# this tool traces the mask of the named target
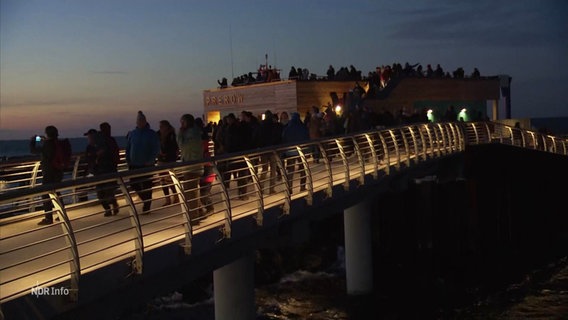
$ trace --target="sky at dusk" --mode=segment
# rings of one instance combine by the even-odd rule
[[[57,126],[62,137],[75,137],[106,120],[113,126],[113,135],[124,135],[135,126],[136,110],[143,110],[154,130],[163,118],[177,127],[180,115],[187,112],[201,117],[203,108],[202,90],[217,87],[217,80],[255,71],[268,53],[268,63],[282,69],[281,75],[286,77],[291,66],[307,68],[313,73],[324,76],[329,64],[338,67],[353,65],[365,75],[377,66],[404,62],[440,65],[448,72],[462,66],[469,75],[476,66],[483,75],[509,74],[512,78],[512,116],[517,118],[568,116],[568,20],[568,0],[387,1],[313,1],[307,0],[265,1],[83,0],[0,0],[0,139],[26,139],[51,124]]]

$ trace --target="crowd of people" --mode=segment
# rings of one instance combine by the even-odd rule
[[[175,129],[167,120],[160,120],[158,131],[153,130],[142,111],[138,111],[136,118],[136,127],[127,133],[127,142],[125,150],[126,162],[130,170],[140,169],[163,165],[181,160],[186,161],[202,160],[209,157],[209,137],[201,118],[195,118],[190,114],[181,115],[179,129]],[[100,123],[99,130],[90,129],[83,135],[88,138],[83,156],[84,177],[97,176],[117,172],[120,157],[118,144],[111,133],[111,127],[108,122]],[[191,218],[198,218],[212,211],[213,207],[207,195],[211,181],[211,169],[207,165],[184,172],[181,178],[184,182]],[[57,127],[49,125],[45,129],[45,135],[37,141],[35,135],[30,141],[30,152],[41,155],[42,180],[44,185],[56,184],[62,181],[66,168],[55,166],[55,160],[59,152],[57,145],[59,133]],[[105,217],[115,216],[120,210],[115,194],[119,186],[114,182],[96,183],[96,196],[103,208]],[[142,214],[147,214],[151,208],[153,182],[151,173],[130,178],[130,186],[142,201]],[[180,202],[171,179],[168,175],[161,175],[160,179],[165,199],[164,205]],[[46,193],[43,199],[44,218],[37,224],[41,225],[53,224],[53,205]],[[197,201],[201,197],[202,210]]]
[[[434,69],[431,64],[427,64],[425,70],[421,63],[417,63],[412,65],[407,62],[403,66],[399,63],[394,63],[391,65],[385,65],[377,66],[374,71],[370,71],[366,76],[362,76],[362,71],[351,65],[349,67],[343,66],[336,71],[333,65],[329,65],[325,76],[319,76],[314,73],[310,73],[309,68],[291,66],[287,79],[301,81],[318,80],[341,81],[359,81],[363,80],[369,82],[371,90],[380,90],[386,87],[390,80],[403,77],[436,78],[447,78],[462,79],[467,78],[465,71],[461,66],[451,72],[445,71],[438,63]],[[256,73],[250,72],[234,78],[231,84],[233,86],[238,86],[280,80],[280,73],[278,69],[272,68],[272,66],[261,65]],[[474,69],[468,78],[477,79],[482,77],[478,68]],[[228,88],[228,80],[224,77],[217,81],[220,88]]]
[[[240,86],[275,81],[280,80],[280,70],[272,67],[271,65],[261,64],[256,72],[250,72],[246,73],[234,78],[231,83],[231,86]],[[217,81],[219,88],[223,89],[228,87],[228,81],[226,77],[221,78],[223,79]]]
[[[266,110],[263,115],[255,115],[249,111],[242,111],[238,117],[232,112],[216,123],[204,124],[203,120],[190,114],[181,115],[178,130],[167,120],[159,120],[159,130],[154,132],[142,111],[138,111],[136,118],[136,127],[128,133],[125,151],[127,165],[130,170],[141,169],[170,164],[179,161],[199,161],[211,157],[209,142],[213,140],[215,156],[290,143],[300,142],[396,125],[428,122],[427,111],[423,109],[408,115],[401,111],[395,115],[387,110],[372,111],[358,103],[364,93],[354,88],[348,96],[344,110],[340,111],[333,107],[331,102],[324,106],[313,106],[303,117],[297,112],[289,113],[285,111],[278,113]],[[95,176],[117,172],[119,161],[119,148],[111,133],[111,127],[108,122],[100,123],[99,130],[90,129],[84,134],[87,138],[87,144],[84,152],[85,176]],[[215,176],[209,164],[184,172],[182,179],[191,216],[197,218],[214,210],[208,195]],[[42,141],[38,146],[34,136],[29,143],[32,153],[41,154],[41,165],[44,185],[61,182],[65,168],[54,168],[53,161],[56,155],[56,142],[59,134],[55,126],[47,126]],[[247,200],[248,169],[245,162],[229,162],[217,166],[227,186],[232,181],[236,181],[239,197],[243,200]],[[115,196],[118,186],[113,182],[105,182],[96,185],[97,197],[104,210],[104,217],[118,214],[120,209]],[[151,207],[153,182],[151,173],[130,178],[130,186],[142,201],[142,214],[148,213]],[[276,179],[281,178],[281,174],[277,169],[276,159],[271,156],[261,156],[259,165],[262,181],[269,180],[269,192],[273,193]],[[295,151],[288,151],[284,156],[287,166],[285,171],[289,174],[300,172],[300,189],[305,190],[305,178],[304,171]],[[180,202],[176,190],[169,175],[163,173],[160,177],[166,206]],[[44,203],[45,218],[39,224],[53,224],[52,205],[46,196]],[[445,114],[444,121],[458,120],[452,106]],[[318,150],[313,150],[314,161],[319,162]]]

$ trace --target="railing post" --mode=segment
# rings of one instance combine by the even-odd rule
[[[422,159],[425,160],[427,160],[427,154],[426,143],[424,133],[421,127],[422,126],[417,126],[417,130],[419,134],[421,146]]]
[[[428,137],[427,144],[424,145],[425,151],[426,149],[425,155],[428,157],[433,158],[435,157],[434,154],[435,153],[431,130],[429,124],[424,124],[424,127],[426,131]],[[428,149],[430,150],[429,153],[429,157],[428,154]],[[425,142],[426,144],[426,140],[425,138]],[[429,149],[428,147],[429,144]]]
[[[56,191],[49,192],[49,195],[54,209],[58,211],[61,222],[62,221],[61,225],[64,233],[67,244],[70,248],[71,257],[70,266],[70,286],[69,297],[71,301],[76,302],[78,301],[79,280],[81,275],[80,260],[77,244],[71,223],[64,206],[58,197]]]
[[[367,142],[369,145],[371,151],[371,155],[373,159],[373,174],[372,172],[373,177],[375,180],[378,179],[378,163],[377,154],[375,149],[374,144],[368,133],[363,134],[366,138]]]
[[[478,145],[479,143],[479,134],[477,130],[476,123],[471,123],[471,126],[474,132],[475,138],[475,144]]]
[[[349,190],[349,186],[350,174],[349,164],[342,145],[341,144],[338,139],[334,139],[335,142],[338,147],[339,152],[345,167],[345,180],[343,184],[345,190],[347,191]]]
[[[511,127],[507,126],[504,128],[508,129],[510,137],[511,145],[514,146],[515,144],[513,131]]]
[[[405,162],[406,162],[407,167],[410,167],[410,149],[406,136],[404,132],[404,128],[400,128],[399,131],[401,135],[403,142],[404,147],[406,156]]]
[[[460,126],[461,128],[460,122],[456,123],[450,123],[449,125],[452,132],[453,137],[452,142],[453,140],[453,145],[452,149],[456,150],[454,151],[459,151],[463,150],[462,145],[460,133]]]
[[[308,195],[306,198],[306,203],[311,206],[313,203],[313,178],[307,160],[303,151],[299,146],[296,146],[298,152],[301,160],[304,167],[305,172],[306,180]]]
[[[290,186],[288,180],[289,179],[282,179],[285,185],[285,189],[284,191],[286,195],[284,200],[284,204],[282,208],[284,214],[288,215],[290,213],[291,203],[291,199]],[[279,170],[282,177],[286,177],[287,175],[286,176],[285,166],[283,161],[276,151],[274,151],[272,156],[276,159],[277,169],[278,170]]]
[[[119,177],[118,181],[120,189],[124,196],[127,203],[130,207],[130,221],[132,226],[135,230],[136,234],[135,249],[135,258],[132,265],[133,271],[137,274],[142,274],[143,268],[144,244],[143,239],[143,235],[140,222],[138,213],[135,205],[122,177]]]
[[[192,244],[192,238],[193,234],[191,217],[189,213],[189,209],[185,195],[185,191],[181,183],[174,172],[170,169],[168,172],[178,195],[180,199],[179,203],[184,217],[186,221],[184,224],[185,234],[183,247],[184,249],[184,253],[187,255],[191,254]]]
[[[40,165],[40,161],[37,161],[34,165],[34,166],[30,180],[30,188],[32,188],[36,186],[37,181],[37,177]],[[35,210],[35,206],[33,202],[34,201],[30,201],[30,206],[29,204],[28,211],[30,212],[34,212]]]
[[[32,175],[30,183],[30,188],[32,188],[36,186],[37,182],[37,178],[40,166],[40,161],[37,161],[34,165],[33,172],[32,170]]]
[[[467,132],[467,128],[465,123],[463,126],[460,126],[459,131],[460,132],[461,150],[464,151],[466,147],[467,141],[468,143]]]
[[[486,142],[490,143],[492,142],[491,129],[490,131],[489,122],[487,121],[482,122],[484,123],[487,133],[488,141]]]
[[[354,150],[357,156],[359,162],[360,168],[360,176],[358,180],[360,185],[364,185],[365,169],[365,164],[361,150],[355,138],[351,137],[352,138],[352,142],[354,146]]]
[[[410,132],[414,147],[415,156],[414,161],[415,164],[418,164],[420,159],[417,141],[414,131],[412,126],[408,126],[408,128]]]
[[[253,184],[255,187],[257,195],[258,211],[255,218],[256,222],[258,226],[262,226],[263,222],[264,208],[264,203],[262,193],[262,188],[258,176],[254,167],[249,157],[243,156],[248,168],[253,181]]]
[[[385,154],[386,164],[386,168],[385,170],[387,175],[390,174],[390,154],[388,148],[388,146],[384,137],[379,132],[379,135],[383,148]]]
[[[72,180],[76,180],[78,175],[78,170],[81,157],[81,155],[77,155],[73,166],[72,175]],[[76,188],[75,187],[71,190],[73,190],[73,195],[72,199],[73,203],[77,203],[78,201],[78,197],[76,192]]]
[[[522,147],[525,148],[526,148],[526,140],[525,136],[526,134],[525,130],[520,130],[519,128],[521,135],[522,143]]]
[[[436,126],[433,126],[434,137],[435,139],[436,150],[435,150],[437,157],[441,157],[441,151],[440,142],[441,138],[440,137],[437,128],[436,130]]]
[[[393,130],[388,130],[389,133],[393,142],[393,144],[395,148],[395,152],[397,161],[395,166],[397,170],[400,170],[401,164],[401,158],[399,149],[398,142],[394,133]]]
[[[225,184],[223,176],[218,169],[216,161],[212,166],[212,170],[220,181],[220,186],[222,189],[222,196],[224,200],[226,208],[225,209],[225,224],[222,230],[221,230],[225,238],[230,238],[232,233],[232,209],[230,201],[230,197],[229,192]]]
[[[440,123],[438,123],[438,127],[440,132],[441,138],[442,139],[443,151],[442,151],[445,156],[447,153],[447,141],[445,132],[444,127],[445,126]]]
[[[537,143],[534,132],[530,131],[529,133],[531,137],[532,141],[533,149],[537,150]]]
[[[329,157],[328,156],[327,151],[320,142],[318,142],[318,146],[320,149],[321,156],[325,166],[328,173],[327,175],[328,177],[328,184],[325,190],[326,196],[327,198],[331,198],[333,193],[333,175],[330,162],[331,161]]]

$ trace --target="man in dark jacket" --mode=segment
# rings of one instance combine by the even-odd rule
[[[261,121],[259,129],[259,137],[260,145],[257,147],[263,148],[280,144],[281,140],[282,130],[278,122],[274,120],[274,116],[270,110],[265,111],[265,118]],[[267,172],[269,175],[269,193],[276,193],[275,189],[277,170],[277,162],[276,158],[272,152],[262,153],[260,157],[262,174],[260,176],[261,183],[265,181],[267,177]]]
[[[117,172],[118,163],[120,162],[120,150],[115,138],[111,134],[111,127],[108,122],[104,122],[99,125],[100,130],[99,134],[104,142],[104,148],[99,151],[99,161],[96,174],[113,173]],[[97,196],[108,204],[112,205],[112,215],[118,214],[119,210],[119,206],[115,196],[115,192],[118,186],[115,182],[110,182],[99,188],[103,192]],[[105,212],[106,216],[109,216],[107,209]],[[103,207],[108,208],[103,203]]]
[[[54,126],[50,125],[45,128],[45,136],[40,137],[42,144],[37,146],[36,141],[36,136],[33,136],[30,141],[30,152],[33,154],[40,154],[41,156],[42,183],[45,185],[54,184],[61,182],[63,178],[63,169],[56,168],[54,165],[54,160],[56,156],[56,145],[58,137],[58,129]],[[45,217],[37,225],[48,225],[53,223],[53,206],[48,194],[44,194],[42,197],[44,200],[43,205],[43,209],[45,213]]]
[[[247,135],[246,129],[241,122],[236,119],[235,115],[232,113],[226,117],[227,122],[226,133],[224,136],[224,146],[227,153],[239,152],[246,150],[247,146],[245,143]],[[239,160],[230,160],[227,167],[228,171],[224,172],[224,182],[228,188],[231,174],[237,182],[239,199],[244,200],[248,200],[247,189],[247,180],[249,175],[246,163]]]
[[[309,139],[309,132],[306,126],[301,122],[299,113],[295,112],[292,113],[290,121],[283,130],[282,137],[282,142],[285,144],[295,142],[307,142]],[[298,164],[297,170],[300,174],[300,192],[307,190],[305,185],[306,181],[306,169],[298,151],[291,149],[285,153],[287,178],[289,182],[290,191],[292,194],[293,186],[293,176],[296,163]]]

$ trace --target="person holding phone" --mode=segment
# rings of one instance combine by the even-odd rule
[[[55,126],[51,125],[45,128],[45,136],[33,136],[30,140],[30,152],[33,154],[40,154],[41,156],[40,165],[42,173],[42,184],[47,185],[61,182],[63,178],[63,170],[57,168],[53,166],[53,160],[56,155],[56,144],[58,137],[58,130]],[[53,223],[53,206],[48,194],[42,195],[43,201],[43,209],[45,213],[44,219],[39,222],[38,225],[48,225]],[[37,143],[41,141],[41,145]]]

